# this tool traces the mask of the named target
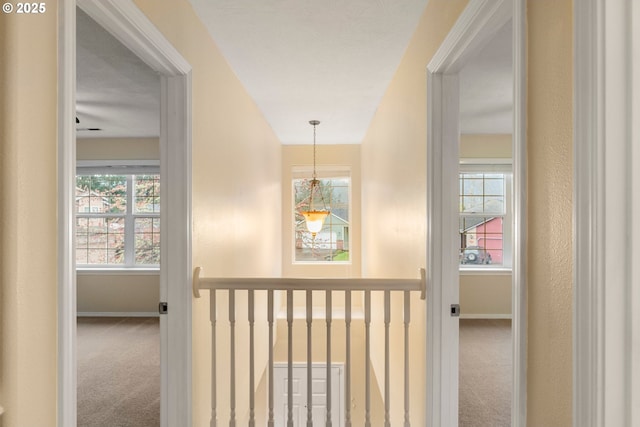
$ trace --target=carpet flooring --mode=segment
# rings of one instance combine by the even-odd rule
[[[459,427],[508,427],[511,423],[511,381],[512,375],[511,320],[460,319],[459,394]]]
[[[77,337],[78,347],[77,371],[78,375],[78,427],[158,427],[160,423],[160,361],[159,318],[96,318],[80,317],[78,321]]]
[[[158,318],[84,318],[78,318],[78,427],[159,427],[160,395],[159,325]],[[511,320],[480,320],[460,319],[460,332],[459,427],[510,427],[511,389]]]

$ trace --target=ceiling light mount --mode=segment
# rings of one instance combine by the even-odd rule
[[[324,221],[330,212],[326,207],[319,180],[317,179],[316,166],[316,128],[321,122],[317,120],[310,120],[309,122],[313,127],[313,172],[310,184],[308,210],[300,212],[305,219],[306,225],[314,240],[316,235],[322,228]],[[316,200],[319,198],[315,195],[318,193],[322,202],[322,208],[320,209],[316,208],[314,202],[314,195]]]

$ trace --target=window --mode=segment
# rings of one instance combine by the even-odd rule
[[[473,168],[461,164],[461,171],[459,175],[459,218],[460,250],[459,257],[462,268],[511,267],[511,238],[510,207],[511,174],[502,168],[483,167],[479,165]]]
[[[160,260],[160,177],[158,173],[138,173],[128,174],[120,173],[124,168],[114,170],[103,168],[95,172],[96,168],[86,169],[79,168],[76,178],[76,262],[78,266],[91,267],[158,267]]]
[[[349,232],[350,210],[350,188],[351,180],[348,174],[330,175],[319,178],[320,187],[325,204],[330,213],[325,220],[321,231],[316,234],[315,238],[308,231],[303,217],[299,212],[307,207],[311,178],[293,178],[294,240],[294,261],[303,263],[334,262],[350,262],[350,236]],[[304,174],[308,177],[311,173]]]

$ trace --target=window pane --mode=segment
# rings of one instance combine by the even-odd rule
[[[135,195],[135,202],[134,204],[136,213],[160,213],[160,179],[159,175],[138,175],[134,177]]]
[[[126,213],[126,204],[127,182],[126,176],[114,175],[81,175],[76,177],[76,211],[80,213],[90,212],[93,213]]]
[[[489,213],[502,214],[505,212],[504,205],[504,196],[486,196],[484,200],[484,206],[479,212]]]
[[[472,213],[502,215],[505,213],[505,175],[500,173],[489,173],[485,174],[479,173],[460,173],[460,213]]]
[[[505,178],[501,177],[497,179],[490,178],[492,179],[484,179],[484,191],[485,195],[496,195],[503,196],[505,191],[504,184],[504,179]]]
[[[78,264],[124,264],[124,219],[111,217],[103,218],[87,218],[79,217],[76,221],[76,260]]]
[[[503,217],[466,217],[463,215],[460,219],[460,264],[486,264],[503,265]]]
[[[135,218],[135,264],[158,265],[160,262],[160,219],[156,217],[152,218]]]
[[[472,195],[483,196],[483,179],[462,179],[463,185],[462,195]]]
[[[470,213],[480,213],[484,212],[483,203],[484,202],[483,197],[467,196],[461,196],[461,212]]]
[[[330,211],[324,222],[322,228],[314,237],[307,229],[304,218],[300,212],[309,210],[311,179],[297,179],[293,181],[294,190],[295,234],[295,261],[314,262],[349,261],[349,199],[350,181],[349,177],[319,179],[321,188],[314,196],[314,209],[320,210],[325,209]]]

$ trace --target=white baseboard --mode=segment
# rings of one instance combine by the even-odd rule
[[[461,314],[460,317],[462,319],[512,319],[512,315],[510,314]]]
[[[78,312],[76,317],[159,317],[159,312]]]

